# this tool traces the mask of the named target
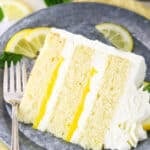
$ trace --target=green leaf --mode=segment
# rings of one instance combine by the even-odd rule
[[[143,89],[144,91],[148,91],[150,94],[150,82],[146,84]]]
[[[51,6],[57,4],[68,2],[70,2],[70,0],[44,0],[47,6]]]
[[[0,21],[2,21],[4,17],[4,14],[2,8],[0,6]]]
[[[14,64],[15,64],[22,59],[22,55],[15,54],[6,52],[3,52],[0,56],[0,68],[4,68],[5,62],[6,60],[8,64],[9,67],[12,60]]]

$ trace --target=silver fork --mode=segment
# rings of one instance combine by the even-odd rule
[[[25,63],[23,62],[18,62],[15,67],[12,61],[9,69],[8,67],[8,63],[6,61],[5,63],[4,75],[3,84],[3,92],[4,100],[12,106],[12,127],[11,144],[11,150],[19,150],[19,141],[18,128],[17,113],[19,104],[21,99],[23,95],[23,93],[26,83],[27,80],[26,73]]]

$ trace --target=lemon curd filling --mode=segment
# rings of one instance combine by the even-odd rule
[[[78,125],[78,121],[84,108],[84,105],[87,94],[90,92],[90,83],[91,79],[97,72],[95,68],[92,68],[90,72],[90,75],[87,83],[84,89],[83,90],[82,96],[77,110],[75,114],[72,122],[67,135],[65,140],[69,142],[71,139],[75,130],[77,129]]]
[[[50,97],[52,93],[55,83],[56,82],[59,70],[59,69],[61,65],[64,60],[64,58],[62,57],[60,57],[58,62],[53,72],[51,77],[50,78],[49,83],[48,81],[48,86],[45,96],[43,98],[40,109],[39,108],[39,112],[35,120],[34,119],[33,128],[37,129],[39,124],[45,113],[47,104]]]

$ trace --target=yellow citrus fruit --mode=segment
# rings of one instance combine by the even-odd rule
[[[0,6],[3,11],[5,17],[9,19],[7,20],[16,20],[26,16],[32,12],[31,8],[26,4],[24,2],[17,0],[0,0]]]
[[[40,50],[44,43],[46,35],[50,32],[50,28],[46,27],[36,27],[38,28],[28,29],[24,29],[18,32],[11,37],[7,44],[5,48],[5,51],[13,53],[19,54],[32,58],[36,57],[38,51]]]
[[[110,41],[110,43],[116,47],[116,48],[127,51],[131,51],[133,50],[133,46],[134,44],[133,39],[131,35],[128,30],[124,27],[120,25],[112,23],[108,23],[108,22],[106,23],[102,23],[95,26],[98,31],[102,34],[103,34],[104,37]]]

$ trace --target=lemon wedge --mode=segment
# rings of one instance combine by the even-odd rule
[[[34,49],[30,43],[28,43],[28,41],[24,38],[27,37],[32,30],[33,29],[25,29],[23,30],[22,30],[16,33],[8,42],[5,48],[5,51],[8,52],[19,54],[22,54],[29,57],[34,57],[35,55],[33,51],[34,51]]]
[[[102,34],[103,34],[104,37],[110,41],[112,45],[113,45],[117,48],[127,51],[132,51],[133,49],[133,39],[131,35],[128,30],[124,27],[120,25],[112,23],[102,23],[95,26],[95,28]]]
[[[28,15],[29,14],[32,12],[31,8],[26,4],[24,2],[17,0],[0,0],[0,6],[4,13],[4,16],[8,18],[8,20],[16,20]]]
[[[39,51],[42,47],[44,43],[46,36],[50,31],[50,28],[46,27],[38,27],[34,29],[33,29],[26,38],[27,41],[31,43],[34,48],[35,53],[36,52]]]
[[[150,82],[144,81],[143,86],[143,90],[149,92],[150,94]]]
[[[5,48],[5,51],[8,52],[19,54],[32,58],[36,57],[37,53],[43,45],[45,40],[46,35],[50,32],[50,28],[46,27],[36,27],[38,28],[30,29],[24,29],[18,32],[14,35],[12,37],[8,42]]]
[[[144,120],[142,124],[144,129],[145,130],[150,131],[150,116],[148,119]],[[143,86],[143,90],[146,91],[150,92],[150,82],[144,81]]]
[[[1,150],[9,150],[7,146],[6,147],[6,143],[5,145],[4,143],[0,141],[0,146]]]
[[[150,118],[149,118],[142,123],[144,130],[150,131]]]

